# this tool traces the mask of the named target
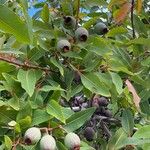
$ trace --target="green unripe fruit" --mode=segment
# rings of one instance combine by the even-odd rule
[[[88,33],[87,29],[83,28],[84,27],[79,27],[75,32],[75,36],[77,40],[85,42],[88,38],[89,37],[89,33]]]
[[[84,131],[84,137],[85,137],[87,141],[92,141],[94,139],[95,133],[94,129],[91,127],[87,127]]]
[[[108,30],[107,26],[103,23],[100,22],[98,23],[94,26],[94,30],[96,34],[100,35],[104,34],[108,32]]]
[[[31,128],[29,128],[25,133],[24,139],[26,144],[30,145],[33,144],[37,143],[41,138],[41,132],[39,128],[33,127]]]
[[[64,22],[63,22],[65,27],[68,28],[73,28],[71,29],[75,28],[76,24],[76,19],[74,17],[70,16],[65,16],[64,18]]]
[[[41,138],[40,145],[41,150],[55,150],[56,148],[56,142],[54,138],[52,138],[54,137],[48,134],[47,134],[45,135]]]
[[[65,137],[64,142],[67,148],[71,150],[75,150],[73,149],[79,150],[80,148],[80,139],[78,135],[72,132],[68,133]]]
[[[65,40],[60,40],[59,42],[58,40],[57,46],[57,50],[65,52],[69,51],[71,48],[71,43],[70,45],[69,41]]]

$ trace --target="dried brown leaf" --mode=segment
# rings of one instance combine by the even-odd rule
[[[131,82],[127,79],[125,82],[127,86],[129,91],[131,92],[133,96],[133,100],[135,104],[135,105],[139,111],[140,106],[139,105],[141,99],[138,95],[134,87]]]
[[[114,19],[117,24],[119,24],[123,22],[127,16],[130,11],[132,6],[131,3],[126,3],[122,5],[119,9],[119,11],[118,9],[114,16]]]

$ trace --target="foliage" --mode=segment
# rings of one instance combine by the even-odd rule
[[[40,128],[42,132],[50,132],[55,138],[58,150],[63,150],[67,149],[64,143],[64,138],[67,132],[75,132],[80,136],[81,142],[81,150],[92,149],[112,150],[125,149],[137,149],[150,150],[150,41],[150,12],[148,1],[135,0],[109,0],[47,0],[43,2],[20,0],[13,1],[5,0],[1,0],[0,3],[0,149],[12,150],[31,149],[39,149],[39,142],[32,146],[24,144],[24,134],[27,129],[34,126]],[[84,135],[84,129],[89,126],[92,126],[95,132],[93,141],[87,141]],[[104,23],[107,27],[101,35],[93,29],[98,22]],[[31,6],[39,9],[32,18],[28,15],[28,10]],[[75,36],[75,30],[81,26],[85,28],[86,35],[82,35],[82,31]],[[62,47],[56,44],[62,39],[69,41],[70,44]],[[71,16],[76,19],[67,26],[68,21],[66,16]],[[104,104],[108,100],[108,104]]]

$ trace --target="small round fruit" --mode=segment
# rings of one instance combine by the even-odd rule
[[[104,34],[108,32],[108,30],[107,26],[103,23],[100,22],[98,23],[94,26],[94,30],[96,34],[100,35]]]
[[[64,26],[67,28],[73,28],[71,29],[75,28],[76,24],[76,19],[74,17],[70,16],[65,16],[64,19]]]
[[[54,137],[48,134],[46,134],[41,138],[40,145],[41,150],[55,150],[56,148],[56,142],[54,138],[52,138]]]
[[[26,144],[28,144],[28,145],[37,143],[40,139],[41,137],[41,132],[39,128],[33,127],[31,128],[29,128],[25,133],[24,139]]]
[[[109,110],[104,110],[104,115],[107,117],[112,117],[112,112]]]
[[[99,108],[99,100],[96,96],[95,98],[93,98],[92,102],[92,106],[98,108]]]
[[[58,40],[57,46],[57,50],[62,50],[60,51],[66,52],[70,50],[71,48],[71,44],[66,40],[60,40],[59,42]]]
[[[72,132],[68,133],[65,137],[64,142],[67,148],[73,150],[75,149],[78,150],[80,149],[80,139],[78,135]]]
[[[95,133],[94,129],[91,127],[87,127],[84,131],[84,137],[85,137],[87,141],[92,141],[94,139]]]
[[[85,42],[88,38],[89,37],[89,33],[88,33],[87,29],[83,28],[84,27],[79,27],[75,32],[75,36],[77,40]]]
[[[108,102],[107,98],[103,97],[100,97],[98,100],[99,105],[101,106],[105,106],[105,108],[108,104]]]

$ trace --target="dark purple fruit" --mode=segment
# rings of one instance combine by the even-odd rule
[[[107,109],[108,110],[104,110],[103,115],[104,113],[104,116],[108,117],[112,117],[112,112],[111,111]]]
[[[105,108],[108,104],[108,102],[107,98],[103,97],[100,97],[98,100],[99,106],[105,106]]]
[[[84,137],[85,137],[87,141],[93,141],[95,134],[95,132],[93,128],[91,127],[87,127],[84,131]]]

